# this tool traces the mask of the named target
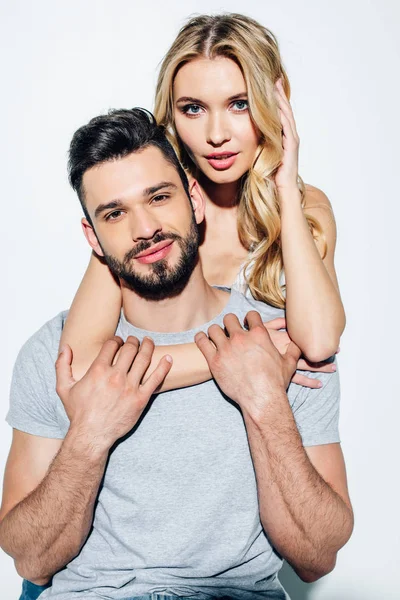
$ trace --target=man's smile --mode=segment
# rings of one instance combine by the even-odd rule
[[[164,258],[169,252],[175,240],[168,239],[153,245],[151,247],[137,255],[135,258],[139,263],[143,264],[147,264],[155,262]]]

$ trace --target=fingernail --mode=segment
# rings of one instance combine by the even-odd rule
[[[337,368],[336,365],[332,365],[331,368],[332,371],[335,372],[336,372]]]
[[[66,345],[64,345],[60,348],[59,352],[59,356],[65,351],[66,347]]]
[[[317,388],[318,386],[318,388],[322,388],[323,386],[322,382],[319,381],[318,384]]]
[[[172,363],[173,359],[172,360],[172,356],[168,355],[166,355],[166,360],[170,363]]]

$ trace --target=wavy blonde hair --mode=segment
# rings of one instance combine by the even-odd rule
[[[202,15],[190,19],[182,28],[162,62],[157,83],[154,113],[158,123],[163,126],[183,165],[191,175],[195,176],[196,168],[180,140],[175,127],[173,115],[173,83],[178,70],[186,63],[199,57],[214,58],[223,56],[234,60],[241,70],[246,84],[251,118],[260,133],[259,147],[252,167],[242,178],[238,203],[238,230],[240,242],[251,252],[244,273],[252,294],[255,298],[280,308],[285,307],[285,298],[280,281],[283,265],[280,235],[281,231],[280,207],[274,178],[282,158],[282,129],[275,97],[275,83],[281,77],[287,98],[290,99],[290,84],[281,60],[278,44],[273,33],[251,18],[238,14],[230,13],[216,16]],[[306,214],[311,233],[315,239],[323,235],[318,221]],[[303,209],[305,198],[305,185],[299,176],[298,183]]]

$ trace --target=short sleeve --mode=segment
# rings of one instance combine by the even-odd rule
[[[57,405],[59,401],[56,391],[56,381],[54,364],[57,356],[59,338],[61,334],[62,322],[62,315],[60,315],[45,325],[26,342],[19,352],[14,368],[11,385],[9,411],[5,419],[11,427],[30,434],[50,438],[64,438],[64,434],[61,428],[57,415]]]
[[[289,399],[293,413],[304,447],[334,443],[340,442],[339,429],[340,385],[338,371],[332,374],[303,372],[309,377],[320,380],[324,386],[319,389],[313,389],[293,384],[291,384],[288,392]]]

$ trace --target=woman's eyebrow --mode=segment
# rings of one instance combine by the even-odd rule
[[[193,97],[183,96],[176,100],[177,103],[182,102],[187,102],[200,103],[203,101]]]
[[[187,96],[183,96],[176,100],[176,103],[185,102],[190,102],[198,104],[202,104],[205,103],[201,100],[197,98]],[[237,99],[246,98],[247,98],[247,92],[245,91],[231,96],[226,100],[228,101],[232,101]]]

